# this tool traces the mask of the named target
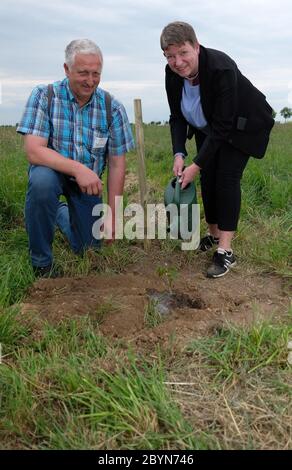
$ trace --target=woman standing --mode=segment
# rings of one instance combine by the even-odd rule
[[[191,25],[183,22],[172,22],[163,29],[160,40],[161,46],[167,61],[166,72],[166,89],[170,110],[170,125],[174,158],[174,175],[179,176],[183,189],[200,172],[202,196],[206,220],[210,232],[200,242],[200,250],[205,251],[217,245],[211,265],[207,271],[207,277],[216,278],[225,275],[236,262],[231,244],[239,219],[241,197],[240,180],[250,155],[260,159],[264,156],[273,124],[272,109],[266,101],[265,96],[242,75],[234,61],[223,52],[201,46]],[[186,139],[190,139],[195,134],[197,153],[192,164],[184,169],[187,152],[185,147]]]

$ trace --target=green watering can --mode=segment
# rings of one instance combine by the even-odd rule
[[[184,189],[181,189],[181,185],[179,181],[179,177],[174,177],[166,187],[164,195],[164,202],[166,209],[168,224],[168,231],[172,238],[178,238],[184,240],[189,239],[196,229],[198,222],[196,218],[197,211],[192,206],[197,203],[197,199],[196,190],[194,182],[189,183]]]

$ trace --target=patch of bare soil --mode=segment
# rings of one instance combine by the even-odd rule
[[[224,277],[216,280],[207,279],[203,274],[208,262],[205,254],[199,255],[189,263],[179,268],[177,276],[171,287],[157,273],[157,267],[170,261],[160,256],[154,250],[137,264],[130,266],[124,274],[99,274],[86,277],[39,280],[31,287],[22,309],[22,313],[32,312],[54,324],[60,323],[63,319],[88,315],[94,319],[99,320],[101,311],[103,316],[100,326],[101,333],[107,337],[121,338],[147,351],[157,343],[167,343],[170,337],[174,338],[183,347],[191,338],[213,333],[228,323],[239,325],[248,325],[259,319],[271,319],[276,320],[287,313],[288,297],[283,287],[281,279],[275,276],[256,274],[240,266]],[[154,299],[163,322],[151,329],[145,322],[145,310]]]

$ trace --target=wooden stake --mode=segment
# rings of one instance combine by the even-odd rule
[[[150,244],[147,238],[147,188],[145,164],[144,139],[144,135],[142,113],[141,99],[134,99],[135,124],[136,140],[138,160],[138,172],[140,192],[140,202],[143,208],[144,212],[144,249],[148,249]]]

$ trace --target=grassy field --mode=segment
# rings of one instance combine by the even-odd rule
[[[99,321],[89,318],[65,319],[55,326],[43,320],[40,329],[39,320],[32,315],[22,315],[21,304],[34,279],[27,252],[27,238],[24,226],[23,211],[27,177],[27,166],[20,138],[12,127],[1,127],[0,132],[0,342],[1,346],[0,381],[0,449],[283,449],[292,449],[292,391],[291,368],[287,362],[287,341],[292,340],[291,307],[278,321],[255,324],[249,328],[229,327],[202,338],[195,338],[180,350],[160,347],[152,355],[135,350],[124,342],[107,338],[99,333]],[[280,277],[287,291],[291,279],[292,225],[292,124],[281,124],[274,128],[267,154],[262,161],[251,159],[244,175],[242,186],[243,195],[241,221],[234,247],[242,262],[242,269],[251,269],[259,275]],[[98,254],[90,253],[81,258],[72,254],[61,236],[57,235],[54,247],[55,256],[68,277],[124,272],[130,264],[135,263],[130,242],[121,241]],[[146,125],[145,130],[146,162],[149,185],[149,202],[161,201],[164,188],[171,175],[171,153],[168,127]],[[136,174],[136,156],[133,151],[128,158],[128,175]],[[136,196],[137,185],[133,184],[125,196],[126,202]],[[166,252],[173,249],[170,242],[163,242],[160,249]],[[176,383],[187,384],[179,389]],[[194,153],[190,142],[189,153]],[[112,306],[108,305],[102,315]]]

